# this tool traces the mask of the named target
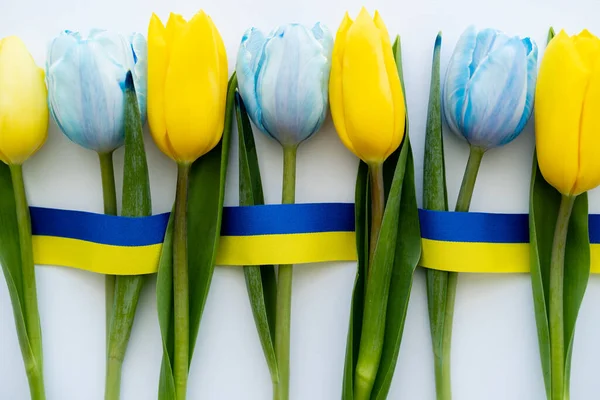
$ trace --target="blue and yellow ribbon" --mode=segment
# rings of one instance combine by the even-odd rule
[[[347,203],[321,203],[315,204],[271,205],[247,207],[224,207],[220,243],[216,261],[218,265],[234,265],[295,264],[331,261],[356,261],[356,247],[354,229],[354,205]],[[140,218],[120,217],[84,212],[32,207],[31,213],[35,264],[67,266],[99,273],[119,275],[148,274],[156,272],[169,213]],[[428,268],[456,272],[501,273],[525,273],[529,271],[528,216],[524,214],[461,213],[419,210],[423,248],[421,265]],[[590,232],[592,272],[600,273],[600,215],[590,215]]]
[[[356,260],[353,204],[343,203],[325,203],[319,204],[273,205],[246,207],[224,207],[221,236],[216,263],[222,265],[296,264],[329,261]],[[156,272],[169,213],[142,218],[120,217],[85,212],[32,207],[31,212],[35,264],[66,266],[104,274],[121,275],[148,274]]]

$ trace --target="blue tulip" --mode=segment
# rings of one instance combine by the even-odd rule
[[[101,153],[111,152],[122,145],[124,141],[124,89],[126,74],[131,69],[137,95],[142,121],[146,119],[147,69],[147,46],[145,38],[140,34],[134,34],[127,38],[119,34],[101,30],[92,30],[87,38],[82,38],[78,32],[65,31],[53,40],[49,48],[46,67],[50,111],[63,133],[72,141],[88,149]]]
[[[460,37],[450,61],[445,80],[443,98],[443,109],[446,121],[453,132],[465,138],[471,145],[485,149],[501,146],[515,139],[523,129],[532,113],[537,73],[537,47],[534,41],[529,38],[511,37],[496,30],[486,29],[479,32],[473,27],[469,27]]]
[[[326,116],[328,105],[328,87],[333,41],[332,35],[326,27],[318,23],[310,30],[299,24],[289,24],[278,28],[267,36],[255,28],[249,29],[243,36],[238,54],[236,69],[240,93],[250,116],[256,126],[284,146],[295,146],[312,136],[321,126]]]

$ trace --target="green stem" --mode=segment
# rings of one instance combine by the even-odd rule
[[[373,257],[381,228],[385,205],[383,175],[383,163],[377,164],[369,164],[370,188],[371,192],[371,227],[369,251],[369,267],[372,265]],[[369,268],[368,273],[371,272]]]
[[[383,336],[375,334],[367,335],[363,332],[361,343],[355,372],[354,391],[354,400],[366,400],[370,399],[373,386],[375,381],[383,347]],[[385,206],[385,198],[383,178],[383,164],[369,164],[369,168],[371,199],[371,226],[369,250],[369,259],[366,285],[370,278],[372,269],[374,256],[381,228]],[[373,339],[373,342],[367,341],[366,337]],[[369,350],[365,352],[365,348],[364,344]]]
[[[23,280],[23,290],[26,328],[34,359],[26,359],[25,363],[32,400],[45,400],[43,374],[43,356],[41,326],[40,322],[37,298],[35,271],[32,246],[31,222],[24,184],[22,169],[22,165],[10,165],[11,176],[14,190],[21,256],[21,264]]]
[[[180,163],[178,167],[173,238],[173,269],[174,303],[175,346],[174,351],[174,375],[177,400],[185,400],[187,391],[187,383],[189,364],[189,294],[187,240],[187,205],[190,164]]]
[[[565,379],[565,352],[564,329],[564,264],[566,241],[570,216],[572,211],[576,196],[562,196],[555,228],[551,258],[549,284],[549,307],[551,354],[551,400],[565,400],[565,395],[564,385]]]
[[[441,358],[440,363],[442,371],[436,370],[437,400],[451,400],[452,396],[451,385],[451,349],[453,322],[458,277],[458,273],[450,272],[448,274],[446,300],[442,340]],[[476,180],[485,150],[471,145],[469,157],[465,170],[455,209],[455,211],[461,212],[465,212],[469,210]]]
[[[122,367],[123,360],[109,357],[107,361],[106,378],[105,396],[105,400],[118,400],[120,397],[120,390]]]
[[[107,153],[98,153],[100,164],[104,206],[104,214],[117,215],[117,204],[115,180],[113,161],[113,155],[112,151]],[[106,335],[107,345],[109,337],[114,294],[115,276],[111,275],[106,275],[105,280],[105,296],[106,330]]]
[[[280,265],[278,269],[277,294],[275,326],[275,352],[278,365],[279,375],[279,382],[274,385],[274,398],[280,400],[287,400],[289,396],[290,362],[290,335],[291,315],[292,293],[292,282],[293,270],[292,265]],[[282,204],[294,204],[295,198],[296,160],[297,146],[292,146],[283,148],[283,171]]]

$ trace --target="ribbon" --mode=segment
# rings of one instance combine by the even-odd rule
[[[318,203],[224,208],[219,248],[216,263],[220,265],[232,265],[297,264],[330,261],[356,261],[356,250],[354,228],[354,205],[347,203]],[[156,272],[169,213],[140,218],[120,217],[85,212],[32,207],[31,214],[35,264],[56,265],[77,268],[99,273],[120,275],[147,274]],[[463,213],[419,210],[423,250],[420,265],[427,268],[458,272],[499,273],[525,273],[529,271],[528,214]],[[592,272],[600,273],[600,215],[590,215],[590,232]]]
[[[329,261],[356,260],[356,253],[354,229],[354,205],[346,203],[324,203],[316,204],[272,205],[245,207],[224,207],[221,234],[216,263],[222,265],[296,264]],[[110,275],[134,275],[156,273],[169,213],[140,218],[122,217],[76,211],[31,207],[34,260],[36,264],[66,266]]]

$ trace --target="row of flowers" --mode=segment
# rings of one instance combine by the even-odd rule
[[[127,36],[95,29],[86,37],[67,30],[51,41],[45,71],[36,66],[21,40],[11,36],[0,41],[0,159],[10,167],[19,228],[22,291],[24,339],[20,337],[33,400],[44,398],[41,333],[37,304],[29,222],[21,165],[45,143],[49,113],[69,140],[99,154],[106,214],[117,214],[112,154],[127,141],[126,131],[133,126],[139,131],[147,116],[154,143],[178,165],[176,202],[161,261],[171,260],[167,326],[172,321],[171,344],[166,344],[159,398],[185,400],[189,365],[197,330],[190,326],[191,302],[187,222],[190,179],[196,161],[219,145],[230,127],[233,109],[247,114],[257,128],[281,144],[284,155],[282,203],[294,203],[296,148],[320,129],[329,109],[341,142],[362,161],[357,184],[357,231],[359,255],[359,276],[353,302],[353,325],[359,324],[349,336],[343,398],[364,400],[388,395],[381,370],[388,364],[393,372],[400,339],[390,348],[389,329],[395,269],[399,259],[395,252],[409,240],[397,227],[410,219],[402,207],[408,197],[411,214],[416,208],[399,39],[393,44],[381,16],[362,10],[354,21],[346,14],[334,39],[328,28],[319,23],[310,28],[295,24],[281,26],[267,35],[254,27],[244,34],[237,56],[236,73],[229,79],[227,55],[221,36],[209,16],[200,11],[189,21],[173,13],[165,26],[155,14],[150,20],[147,40],[140,33]],[[509,143],[520,134],[532,114],[535,96],[537,158],[542,176],[560,193],[556,227],[547,277],[548,290],[533,287],[536,304],[546,304],[548,311],[537,313],[541,347],[548,346],[548,360],[541,350],[549,399],[568,399],[568,374],[570,367],[570,338],[565,338],[564,269],[568,222],[577,197],[600,184],[600,172],[595,135],[598,122],[600,40],[586,31],[571,37],[562,32],[550,41],[537,76],[537,45],[529,38],[515,37],[490,29],[479,31],[470,26],[461,36],[449,63],[441,97],[442,112],[451,131],[465,138],[472,148],[455,211],[468,211],[481,159],[487,150]],[[144,281],[107,276],[106,288],[108,349],[106,399],[119,399],[120,374],[137,302],[123,293],[138,293]],[[274,399],[289,398],[289,353],[292,265],[278,266],[275,314],[272,330],[262,329],[261,333],[274,384]],[[430,309],[439,399],[450,399],[449,348],[456,274],[428,271]],[[429,116],[435,119],[441,90],[433,80]],[[424,207],[428,207],[430,179],[439,169],[425,175]],[[405,315],[393,315],[399,339]],[[409,284],[421,250],[417,243],[410,271]],[[443,161],[443,147],[431,150],[435,159]],[[435,49],[439,66],[439,39]],[[444,188],[441,203],[447,209]],[[407,303],[410,284],[402,300]],[[234,102],[236,88],[241,98]]]

